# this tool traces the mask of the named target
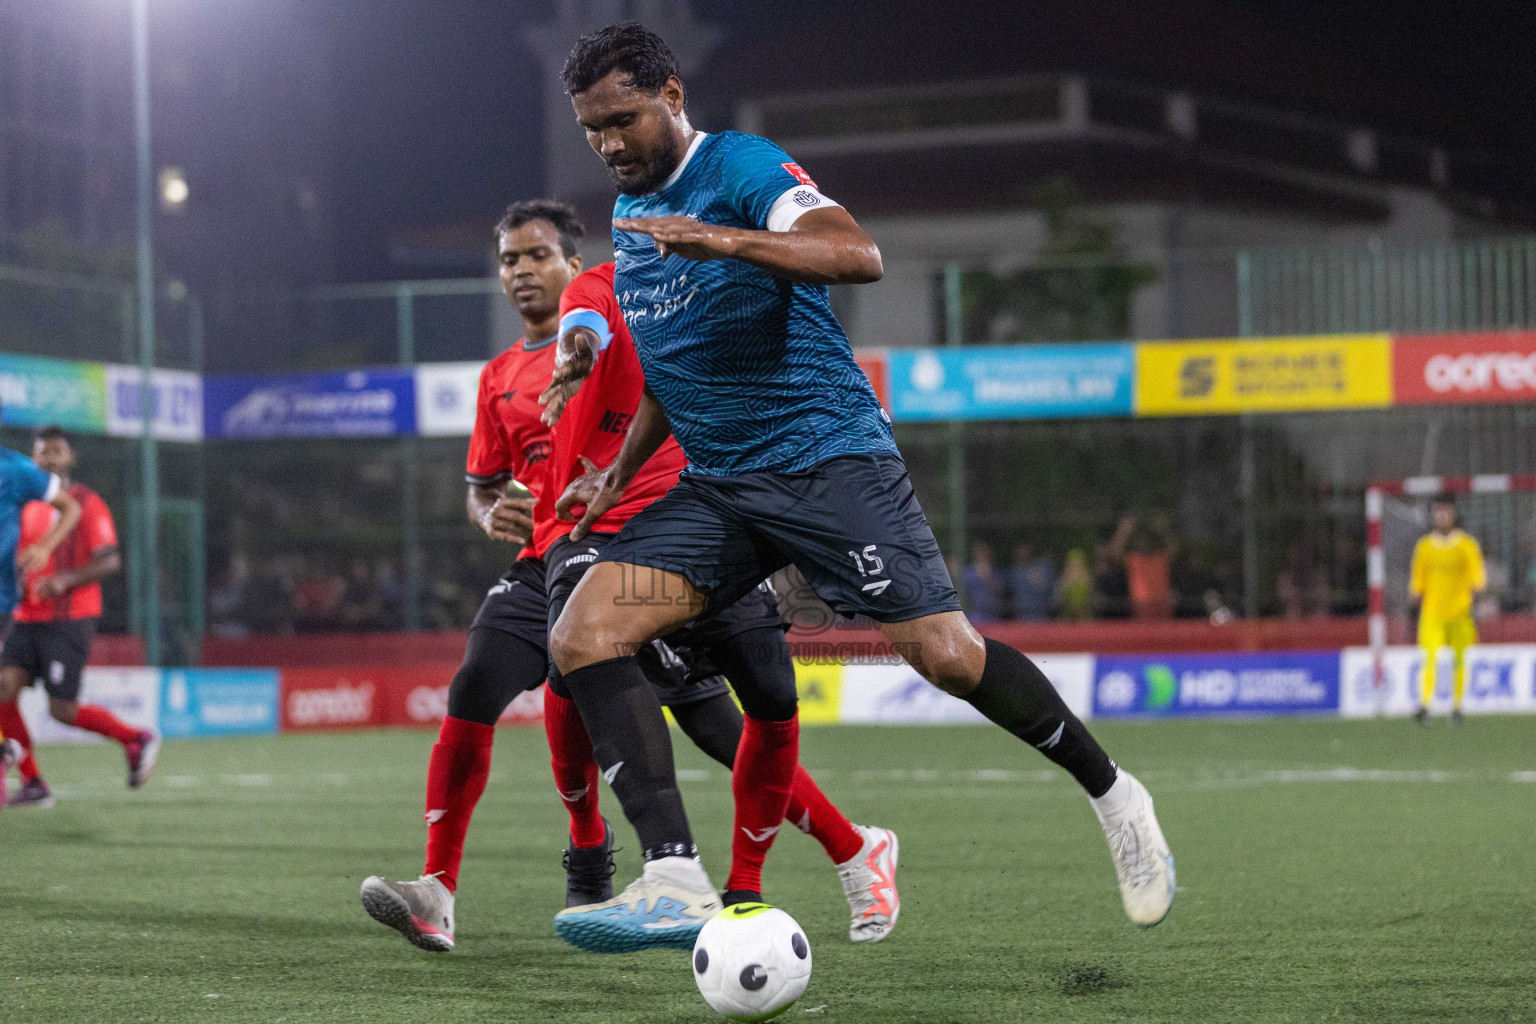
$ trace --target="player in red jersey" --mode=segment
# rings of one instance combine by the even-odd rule
[[[110,509],[92,489],[70,478],[77,461],[68,435],[56,425],[37,430],[32,459],[44,470],[57,476],[64,490],[81,506],[81,519],[43,566],[27,575],[14,617],[16,624],[0,650],[0,730],[27,749],[17,766],[23,785],[8,801],[9,805],[52,806],[53,799],[34,758],[31,737],[15,703],[22,688],[39,681],[48,695],[50,715],[60,722],[100,734],[122,744],[127,758],[129,787],[142,787],[154,767],[160,742],[157,733],[127,725],[103,706],[79,703],[82,674],[102,608],[101,580],[122,569],[117,536]],[[22,511],[21,545],[31,545],[48,532],[58,513],[48,502],[32,501]]]
[[[692,679],[722,671],[735,687],[746,713],[745,722],[733,703],[718,701],[718,713],[730,716],[711,731],[739,738],[739,748],[714,755],[732,768],[735,803],[731,870],[724,897],[725,904],[760,901],[764,859],[785,816],[816,836],[837,865],[852,912],[850,939],[878,942],[894,927],[900,907],[896,888],[897,838],[889,829],[852,825],[821,793],[799,765],[797,699],[793,665],[774,593],[766,582],[734,604],[665,638],[670,647],[683,653]],[[639,359],[613,290],[614,265],[607,262],[578,276],[561,298],[559,371],[542,400],[553,429],[554,447],[547,484],[559,495],[556,511],[566,515],[589,499],[587,472],[615,459],[646,385]],[[546,549],[552,624],[600,551],[630,519],[667,492],[676,482],[687,461],[675,440],[668,438],[628,484],[621,500],[574,534],[575,517],[560,519],[561,536]],[[573,944],[599,951],[622,951],[607,941],[592,942],[578,929],[560,929],[585,918],[561,915],[556,928]],[[693,851],[647,850],[647,874],[691,861]],[[632,591],[636,601],[665,599],[640,578]],[[689,921],[646,921],[647,936],[676,924],[681,936]],[[570,695],[552,663],[550,692],[567,701]],[[629,905],[641,900],[642,883],[611,902]],[[622,769],[609,781],[614,788],[644,785],[644,779],[628,783]]]
[[[536,530],[532,514],[536,498],[507,495],[507,485],[515,480],[535,495],[542,493],[550,450],[549,433],[539,420],[538,396],[551,377],[560,294],[582,267],[575,245],[583,230],[568,206],[533,200],[512,205],[496,228],[501,283],[506,296],[522,317],[527,335],[488,363],[480,375],[475,421],[466,464],[468,517],[492,539],[520,548],[511,569],[490,589],[471,627],[462,664],[450,685],[447,712],[429,759],[426,799],[427,840],[425,866],[418,881],[392,881],[373,875],[362,884],[361,899],[371,917],[402,932],[415,946],[431,951],[449,951],[454,945],[454,902],[463,847],[473,811],[487,784],[495,722],[517,694],[541,685],[548,674],[543,552],[548,533]]]
[[[464,660],[450,687],[448,710],[429,762],[427,797],[428,842],[425,868],[417,881],[390,881],[375,875],[364,881],[361,896],[367,912],[425,950],[453,949],[454,901],[463,846],[473,811],[486,786],[495,722],[517,693],[537,687],[548,675],[544,550],[570,527],[555,518],[548,475],[552,438],[541,420],[540,394],[552,381],[560,295],[581,265],[574,243],[583,231],[570,207],[543,200],[512,205],[497,230],[503,288],[524,319],[527,336],[488,364],[481,375],[475,426],[467,461],[469,517],[492,538],[521,547],[514,566],[489,592],[471,629]],[[566,854],[568,906],[611,897],[612,837],[597,809],[597,768],[579,716],[570,700],[546,692],[545,720],[557,787],[572,816],[571,845]],[[717,675],[688,675],[673,651],[657,643],[641,659],[683,728],[712,756],[729,765],[741,731],[740,716]],[[804,800],[796,804],[800,827],[830,836],[841,817],[807,778]],[[528,487],[534,497],[508,497],[504,488],[513,478]]]

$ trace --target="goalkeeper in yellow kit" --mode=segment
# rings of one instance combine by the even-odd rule
[[[1486,573],[1480,546],[1471,536],[1457,528],[1455,506],[1452,499],[1443,495],[1432,503],[1432,531],[1417,542],[1412,557],[1410,594],[1420,601],[1418,640],[1424,659],[1420,705],[1414,716],[1421,723],[1426,722],[1436,686],[1437,661],[1440,648],[1449,645],[1454,653],[1453,702],[1452,721],[1460,721],[1466,679],[1465,650],[1478,640],[1472,615],[1473,599],[1486,588]]]

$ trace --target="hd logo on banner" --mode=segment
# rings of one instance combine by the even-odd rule
[[[1340,701],[1340,660],[1338,652],[1305,651],[1125,657],[1104,655],[1097,658],[1093,694],[1094,717],[1127,717],[1321,713],[1337,713]]]

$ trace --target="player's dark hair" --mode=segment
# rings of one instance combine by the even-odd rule
[[[1454,510],[1456,506],[1456,500],[1453,494],[1446,492],[1442,492],[1435,495],[1431,501],[1431,506],[1440,505],[1451,507]]]
[[[49,424],[37,428],[34,433],[34,442],[45,442],[55,440],[60,440],[72,444],[71,438],[63,428],[56,424]]]
[[[499,241],[501,234],[515,229],[533,220],[543,220],[551,224],[558,233],[563,254],[567,259],[577,254],[577,240],[584,237],[586,232],[574,208],[569,204],[550,199],[530,199],[511,204],[495,228],[495,236]]]
[[[611,72],[618,70],[626,76],[630,88],[656,96],[671,76],[681,78],[677,60],[662,38],[638,22],[631,21],[606,27],[581,37],[570,52],[560,76],[569,94],[574,96],[586,91]]]

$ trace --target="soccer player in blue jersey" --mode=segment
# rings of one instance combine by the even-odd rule
[[[6,448],[0,448],[0,635],[9,631],[11,616],[21,597],[21,580],[47,565],[53,553],[77,525],[81,516],[81,505],[63,489],[59,477],[40,468],[30,457]],[[55,519],[39,541],[18,551],[23,508],[31,501],[45,501],[58,510]],[[0,737],[0,807],[6,803],[6,775],[11,765],[23,755],[19,746]]]
[[[1168,913],[1175,889],[1173,862],[1144,786],[1110,759],[1032,661],[1006,644],[981,638],[963,615],[934,536],[920,508],[886,418],[830,307],[826,285],[872,283],[883,274],[879,249],[844,208],[823,194],[788,154],[767,139],[735,132],[707,134],[692,128],[675,58],[659,36],[632,22],[580,38],[562,73],[578,119],[616,184],[614,288],[642,363],[648,388],[615,461],[572,484],[558,506],[563,515],[582,514],[573,538],[620,498],[633,472],[673,433],[690,461],[676,487],[628,522],[575,589],[551,634],[551,649],[591,735],[598,760],[638,833],[646,862],[642,876],[613,901],[561,912],[555,926],[566,939],[596,950],[618,937],[699,929],[713,908],[714,891],[697,857],[676,787],[669,740],[659,705],[630,651],[699,614],[726,606],[784,565],[795,564],[832,609],[873,619],[890,643],[931,683],[963,700],[1070,772],[1086,791],[1108,838],[1126,913],[1138,925],[1154,925]]]

